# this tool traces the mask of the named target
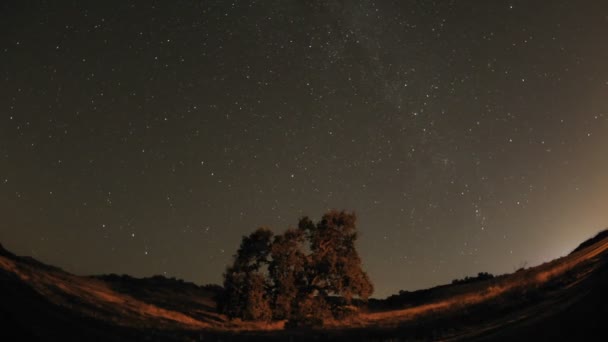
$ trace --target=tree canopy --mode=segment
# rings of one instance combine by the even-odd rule
[[[303,322],[332,317],[339,317],[347,313],[354,299],[367,300],[373,292],[373,286],[369,278],[362,268],[362,262],[356,250],[355,243],[358,236],[356,228],[356,214],[344,211],[333,210],[328,212],[316,223],[306,217],[300,219],[297,228],[291,228],[279,235],[274,235],[272,231],[266,228],[259,228],[248,236],[244,236],[236,254],[232,265],[228,267],[224,275],[224,292],[220,302],[220,310],[231,318],[240,318],[244,320],[259,320],[263,321],[287,319],[293,322]]]

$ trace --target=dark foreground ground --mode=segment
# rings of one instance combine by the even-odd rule
[[[0,247],[0,340],[98,341],[320,341],[333,340],[356,341],[415,341],[438,340],[507,341],[524,340],[605,341],[608,322],[608,232],[602,232],[596,238],[586,241],[570,255],[539,266],[494,278],[459,284],[441,286],[427,290],[401,293],[383,300],[372,300],[358,316],[344,321],[330,322],[323,329],[307,330],[285,330],[282,322],[267,324],[231,321],[215,311],[214,296],[222,289],[215,286],[200,286],[173,279],[158,277],[139,279],[123,276],[79,277],[29,258],[16,256]]]

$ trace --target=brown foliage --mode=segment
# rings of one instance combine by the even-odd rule
[[[306,217],[300,219],[297,229],[289,229],[281,235],[274,236],[269,229],[260,228],[243,239],[232,266],[228,268],[224,276],[225,291],[221,301],[221,310],[230,317],[237,317],[247,320],[289,319],[291,322],[316,320],[343,315],[343,308],[351,304],[355,297],[366,301],[373,291],[373,286],[367,275],[362,269],[362,263],[354,245],[357,238],[355,214],[342,211],[329,211],[316,224]]]

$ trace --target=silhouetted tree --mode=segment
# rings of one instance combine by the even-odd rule
[[[461,279],[456,279],[452,280],[452,284],[466,284],[495,278],[493,277],[495,276],[487,272],[479,272],[477,276],[476,277],[472,277],[466,276],[465,278]]]

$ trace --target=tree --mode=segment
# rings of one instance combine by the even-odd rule
[[[245,306],[243,316],[244,320],[261,321],[270,321],[272,318],[272,312],[269,299],[267,293],[267,284],[265,276],[260,273],[254,273],[247,277],[247,282],[245,288],[246,297],[245,298]]]
[[[308,274],[309,278],[309,288],[313,290],[318,297],[325,300],[330,296],[338,296],[344,300],[347,305],[351,304],[353,298],[358,297],[366,301],[373,292],[373,286],[368,276],[362,269],[362,262],[355,248],[355,242],[358,236],[356,230],[356,214],[333,210],[325,214],[315,226],[308,218],[301,219],[299,227],[307,233],[311,251]]]
[[[306,265],[307,261],[306,256],[303,250],[304,236],[303,232],[299,230],[289,229],[282,235],[275,236],[271,249],[271,260],[269,266],[269,275],[274,285],[272,296],[273,300],[274,317],[278,319],[283,319],[287,318],[291,315],[293,303],[297,299],[299,291],[306,283]]]
[[[224,293],[220,300],[220,310],[231,318],[241,318],[247,320],[271,320],[271,311],[267,289],[269,285],[266,277],[263,272],[263,268],[267,265],[273,233],[265,228],[259,228],[248,236],[244,236],[232,266],[228,267],[224,275]]]
[[[369,278],[362,268],[362,263],[354,245],[358,236],[356,229],[356,214],[336,210],[327,212],[317,224],[306,217],[300,219],[297,229],[289,229],[281,235],[274,236],[270,230],[262,228],[243,238],[241,245],[235,256],[233,265],[229,267],[224,275],[224,294],[220,302],[220,310],[232,318],[237,317],[248,320],[288,319],[293,322],[316,322],[324,318],[341,316],[355,297],[366,301],[373,292],[373,286]]]

